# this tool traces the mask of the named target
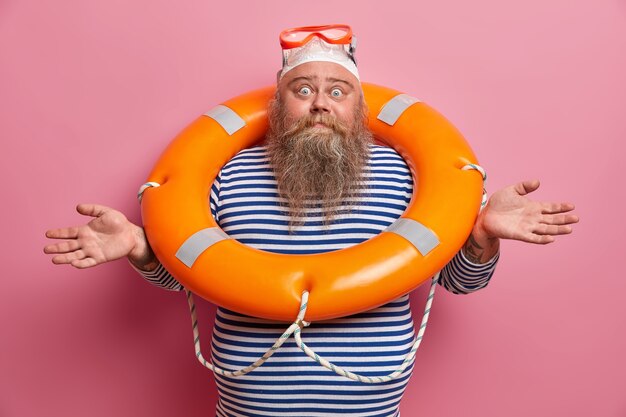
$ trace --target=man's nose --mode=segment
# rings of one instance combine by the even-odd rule
[[[320,113],[330,113],[331,111],[330,102],[329,98],[322,94],[316,94],[310,108],[311,113],[315,114]]]

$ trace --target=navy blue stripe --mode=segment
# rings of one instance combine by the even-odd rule
[[[290,407],[284,411],[291,413],[325,412],[330,413],[329,415],[335,415],[359,413],[365,413],[383,410],[398,404],[400,400],[398,400],[382,406],[358,408],[357,410],[351,409],[316,407]],[[276,413],[280,411],[275,408],[267,407],[237,404],[238,407],[243,409],[252,410],[259,412],[272,412]],[[222,397],[221,400],[224,407],[238,413],[243,413],[235,408],[228,407],[227,404],[232,403],[226,398]],[[308,401],[302,400],[302,402],[318,402],[313,400]],[[259,417],[255,414],[250,414],[250,416]]]
[[[321,232],[312,230],[309,231],[305,230],[296,230],[291,233],[287,230],[270,230],[262,228],[245,228],[247,229],[233,230],[229,230],[229,236],[236,236],[242,234],[260,234],[282,236],[319,236]],[[324,231],[324,235],[347,234],[376,234],[380,231],[377,229],[355,228],[350,228],[348,229],[333,229]]]
[[[396,198],[396,194],[373,194],[368,191],[375,190],[384,190],[405,193],[411,193],[412,189],[411,183],[404,186],[375,184],[369,185],[367,189],[360,188],[358,196],[359,198],[377,196],[388,198]],[[238,180],[234,185],[226,186],[222,183],[221,187],[221,191],[246,190],[250,189],[255,190],[254,194],[258,194],[256,190],[262,189],[273,190],[277,190],[277,184],[273,183],[261,183],[262,178],[256,177],[249,179],[250,183],[242,183]],[[235,198],[231,195],[225,196],[223,198]],[[393,180],[394,185],[398,183]],[[260,197],[263,194],[259,194]]]
[[[274,175],[270,174],[271,175],[258,175],[254,176],[246,177],[245,181],[275,181],[275,179]],[[234,177],[236,178],[222,178],[221,182],[221,186],[225,188],[227,188],[223,185],[233,183],[237,184],[238,182],[242,181],[242,179],[238,177]],[[258,185],[262,185],[264,184],[260,184]]]
[[[225,405],[220,402],[219,405],[221,407],[227,408],[237,413],[237,416],[252,417],[259,417],[258,410],[251,413],[234,409],[229,406]],[[367,417],[397,417],[399,411],[393,410],[394,411],[375,414],[371,414]],[[270,416],[273,417],[278,415],[279,411],[275,410],[274,409],[274,413]],[[235,414],[228,413],[226,417],[235,417]],[[355,415],[359,415],[359,410],[355,411]],[[220,411],[226,413],[225,409]],[[331,413],[329,416],[336,415]],[[394,405],[389,405],[390,408]],[[287,413],[291,410],[286,410]],[[309,417],[307,416],[300,416],[303,417]]]
[[[234,169],[222,171],[222,184],[227,184],[242,180],[249,181],[257,178],[262,179],[275,180],[271,168],[265,167],[262,165],[257,165],[261,168],[246,168]],[[408,183],[412,184],[412,174],[397,170],[387,166],[382,165],[377,167],[366,169],[363,172],[367,179],[371,181],[385,181],[397,183]],[[377,175],[393,175],[398,178],[377,177]],[[232,178],[228,178],[240,174],[257,174],[255,175],[249,175]]]
[[[266,387],[266,386],[270,385],[278,387],[286,386],[339,386],[344,387],[348,386],[355,387],[359,387],[367,386],[372,387],[372,385],[342,378],[334,374],[331,374],[336,377],[331,380],[323,380],[317,379],[313,380],[301,378],[297,376],[289,380],[282,380],[270,381],[263,379],[257,379],[249,378],[243,381],[241,379],[225,377],[216,373],[216,379],[228,382],[231,384],[242,384]],[[377,386],[382,387],[386,385],[390,385],[397,384],[409,379],[413,364],[412,364],[397,378],[395,380],[378,384]]]
[[[395,204],[382,202],[372,201],[360,201],[359,204],[369,207],[375,207],[392,209],[402,211],[406,209],[406,204]],[[221,204],[220,207],[221,210],[225,210],[233,208],[244,208],[249,207],[250,203],[249,201],[244,201],[240,202],[233,202],[225,204]],[[269,201],[254,201],[255,206],[274,207],[278,206],[277,202]],[[405,201],[407,204],[410,200],[410,198],[402,198],[398,200]],[[357,202],[345,202],[344,205],[355,204]],[[312,215],[322,215],[322,213],[312,213]],[[251,211],[246,210],[246,215]]]
[[[394,162],[390,162],[380,163],[380,162],[372,165],[372,170],[382,168],[395,168],[402,169],[406,167],[403,162],[392,163]],[[368,173],[368,170],[364,171]]]
[[[402,330],[392,331],[357,332],[347,331],[343,333],[335,334],[335,337],[345,337],[349,335],[351,337],[359,337],[363,338],[368,337],[392,337],[405,335],[408,331],[405,329]],[[225,334],[242,337],[248,337],[250,333],[242,331],[238,331],[230,329],[226,329],[220,326],[217,322],[214,328]],[[306,333],[303,337],[313,338],[320,337],[328,337],[328,333],[311,331],[308,328]],[[261,333],[254,333],[254,337],[261,338],[276,339],[276,334],[267,333],[269,334]]]
[[[335,323],[331,322],[327,322],[322,325],[316,326],[316,329],[323,328],[320,330],[329,329],[339,329],[349,327],[350,329],[361,328],[376,328],[403,326],[412,322],[412,318],[410,316],[403,320],[390,321],[364,322],[355,322],[349,323],[341,322]],[[244,322],[233,320],[217,316],[216,321],[222,324],[229,325],[238,325],[244,328],[258,329],[262,328],[267,329],[274,329],[285,330],[285,324],[281,323],[264,323]],[[303,331],[303,334],[309,335],[308,329]],[[328,336],[329,337],[334,333],[329,333]]]
[[[299,369],[292,371],[266,371],[267,367],[267,363],[256,369],[254,377],[266,378],[287,377],[291,378],[304,377],[313,377],[328,376],[330,375],[335,376],[336,374],[318,365],[318,370],[307,370]],[[382,377],[387,375],[391,372],[386,369],[377,371],[371,370],[359,370],[359,374],[363,376],[374,377]],[[234,371],[241,367],[241,366],[232,367],[226,366],[221,367],[227,371]],[[296,365],[300,366],[304,364],[299,363]],[[245,364],[249,366],[249,363]]]
[[[348,317],[360,317],[366,314],[381,314],[386,314],[384,309],[390,308],[407,307],[409,302],[408,296],[407,298],[402,298],[402,299],[398,301],[392,301],[377,309],[370,312],[360,313],[356,315],[350,316]],[[220,310],[225,314],[250,318],[250,316],[245,315],[225,308],[220,306]],[[317,323],[321,325],[326,322],[323,321]],[[389,314],[393,314],[393,312],[389,312]]]
[[[254,167],[259,166],[263,164],[263,161],[259,161],[245,162],[242,160],[237,159],[237,160],[233,159],[224,167],[223,172],[228,173],[230,173],[230,169],[234,168],[245,167]]]
[[[319,396],[333,395],[337,395],[337,390],[332,390],[314,389],[310,388],[306,389],[290,389],[246,388],[242,387],[239,391],[251,394],[283,395],[291,395],[295,396],[300,395],[321,395]],[[373,392],[360,389],[356,389],[352,390],[340,390],[341,394],[357,396],[363,396],[372,395]],[[389,389],[383,389],[375,391],[376,394],[383,395],[395,392],[398,388],[391,388]],[[228,388],[220,379],[216,379],[217,385]],[[402,380],[395,379],[394,384]]]
[[[286,245],[284,244],[299,246],[335,245],[356,244],[364,242],[368,238],[354,238],[332,239],[319,239],[314,242],[303,240],[290,240],[290,241],[270,239],[254,238],[238,238],[239,242],[252,246],[257,245]]]
[[[272,199],[275,201],[255,201],[255,204],[259,204],[275,206],[281,206],[277,200],[279,194],[275,191],[271,192],[257,191],[252,192],[236,192],[226,195],[222,194],[223,201],[220,208],[224,209],[229,208],[231,204],[241,206],[249,206],[250,202],[227,203],[229,200],[250,198],[261,199]],[[411,196],[406,196],[397,193],[393,194],[370,193],[366,194],[359,194],[355,196],[351,196],[350,199],[345,201],[341,204],[346,207],[359,205],[364,206],[372,206],[376,205],[380,206],[386,203],[368,200],[366,199],[374,199],[397,200],[407,203],[410,202]],[[320,208],[320,204],[305,204],[305,207],[312,208]],[[402,206],[397,206],[398,209],[406,208],[406,204]],[[268,189],[276,190],[274,186]],[[352,200],[354,197],[358,200]]]
[[[285,363],[274,361],[266,361],[259,370],[265,372],[285,372],[291,375],[295,375],[308,372],[303,368],[309,368],[324,369],[317,363],[302,353],[299,357],[300,361],[292,363]],[[394,360],[381,360],[377,361],[371,360],[360,361],[334,360],[334,364],[338,366],[348,368],[369,367],[384,367],[392,370],[384,370],[382,375],[385,375],[397,368],[403,363],[403,358]],[[250,365],[251,361],[247,360],[241,361],[218,356],[214,356],[215,361],[225,365],[231,365],[230,369],[238,369]],[[267,371],[272,368],[293,368],[296,363],[298,369],[294,371]],[[324,355],[329,356],[326,352]]]
[[[380,340],[372,341],[339,340],[329,341],[315,341],[308,339],[306,344],[313,349],[318,348],[334,348],[353,349],[355,350],[368,347],[383,347],[392,348],[404,345],[413,341],[414,337],[407,332],[407,337],[403,339],[384,341]],[[265,350],[269,349],[275,341],[271,339],[264,341],[252,342],[234,339],[225,338],[217,334],[213,335],[214,340],[223,344],[248,348],[259,348]],[[295,341],[287,341],[282,346],[286,348],[293,347],[297,347]],[[340,336],[345,338],[345,334]],[[277,339],[279,335],[274,338]]]
[[[248,224],[262,224],[278,226],[287,226],[289,221],[283,220],[254,218],[254,216],[285,216],[288,214],[283,211],[275,210],[246,210],[245,213],[240,212],[224,213],[220,213],[221,225],[223,229],[237,225]],[[333,225],[342,225],[359,223],[364,224],[377,224],[387,226],[393,221],[384,221],[376,219],[360,218],[346,218],[344,219],[337,219],[333,221]],[[386,212],[374,212],[360,209],[354,213],[361,216],[374,215],[380,217],[388,217],[392,219],[397,219],[398,215]],[[306,221],[304,227],[319,226],[324,226],[324,221]],[[227,218],[241,216],[246,215],[251,217],[251,219],[246,219],[226,222],[222,221]],[[322,217],[321,213],[311,213],[308,217]]]
[[[349,405],[363,404],[366,405],[374,405],[400,398],[403,394],[397,394],[382,398],[367,398],[345,399],[335,399],[337,398],[328,399],[321,396],[318,398],[312,399],[309,401],[319,404],[330,405],[328,404]],[[274,404],[298,404],[307,400],[295,397],[296,393],[292,395],[286,395],[273,398],[264,398],[261,396],[257,397],[254,401],[259,403]],[[249,397],[237,395],[232,393],[228,393],[229,397],[244,401],[249,400]],[[328,395],[335,395],[339,394],[336,392]],[[363,408],[358,410],[363,413]],[[385,408],[389,407],[391,405],[387,405]],[[345,393],[339,392],[343,395]]]
[[[267,167],[263,168],[253,169],[242,169],[225,171],[224,169],[222,172],[222,180],[223,178],[237,174],[249,173],[247,174],[254,173],[270,173],[272,172],[271,168]]]
[[[412,346],[409,346],[399,350],[371,351],[347,351],[343,349],[333,352],[324,351],[323,355],[330,357],[356,357],[360,358],[371,357],[399,356],[408,354]],[[266,352],[250,352],[224,348],[217,345],[214,339],[212,346],[213,350],[219,354],[246,357],[253,359],[256,359]],[[293,352],[289,352],[284,349],[275,352],[272,356],[274,358],[294,357],[301,358],[303,354],[300,350]],[[369,348],[371,345],[367,344]],[[312,348],[314,346],[308,346]]]

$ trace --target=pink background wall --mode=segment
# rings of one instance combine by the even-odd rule
[[[416,2],[320,1],[297,7],[294,1],[255,2],[157,1],[5,0],[0,5],[0,176],[4,185],[1,222],[4,270],[0,304],[0,416],[212,416],[215,398],[213,377],[194,358],[189,317],[184,297],[149,286],[122,261],[85,271],[53,266],[43,252],[45,229],[83,222],[73,210],[77,202],[97,202],[119,208],[135,221],[140,219],[135,193],[160,152],[177,132],[198,115],[229,97],[272,83],[281,58],[276,37],[282,28],[344,21],[352,25],[360,40],[358,55],[362,79],[409,92],[439,109],[465,133],[490,175],[490,191],[523,179],[537,177],[544,182],[536,198],[575,201],[582,220],[573,234],[544,247],[504,241],[498,272],[488,289],[469,297],[455,296],[440,289],[425,340],[417,357],[416,371],[402,405],[403,415],[436,417],[539,416],[626,416],[625,276],[618,267],[625,235],[623,169],[626,81],[626,4],[623,0],[502,2],[496,0]],[[425,288],[414,293],[416,317],[423,306]],[[208,343],[210,314],[203,308],[204,342]]]

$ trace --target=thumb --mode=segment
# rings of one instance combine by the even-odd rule
[[[540,181],[535,179],[536,180],[527,180],[520,183],[516,184],[515,189],[518,194],[523,196],[534,191],[538,189],[540,185]]]
[[[85,203],[77,205],[76,209],[80,214],[89,216],[94,217],[98,217],[102,216],[106,212],[111,209],[108,207],[96,204],[83,204]]]

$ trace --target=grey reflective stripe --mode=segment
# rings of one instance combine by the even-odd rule
[[[391,126],[395,124],[398,119],[407,108],[413,104],[421,101],[418,99],[413,97],[406,94],[399,94],[386,103],[381,110],[376,118]]]
[[[222,240],[229,239],[229,236],[218,227],[211,228],[207,228],[199,231],[190,236],[181,246],[176,253],[176,257],[188,267],[191,268],[198,257],[207,249],[214,244]]]
[[[218,105],[204,114],[204,115],[210,117],[219,123],[226,131],[230,135],[231,135],[246,125],[245,121],[236,113],[229,108],[223,105]]]
[[[384,231],[391,232],[400,235],[406,239],[424,256],[427,254],[440,244],[439,240],[435,233],[430,229],[422,224],[414,220],[405,218],[399,218]]]

